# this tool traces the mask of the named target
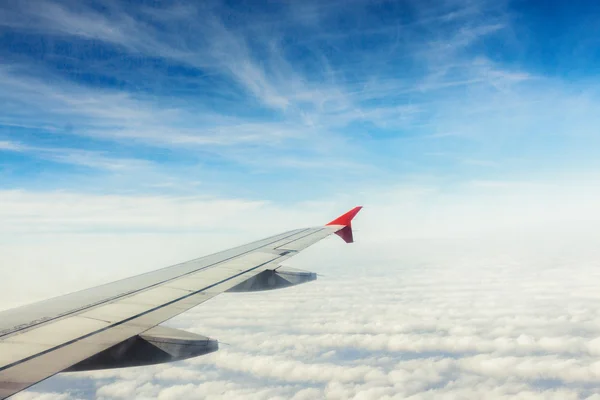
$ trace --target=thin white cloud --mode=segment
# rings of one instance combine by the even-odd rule
[[[60,163],[87,167],[97,169],[112,171],[124,171],[131,172],[137,169],[151,169],[151,163],[144,160],[127,158],[120,158],[107,156],[104,152],[96,151],[91,151],[68,148],[36,147],[23,144],[19,142],[11,141],[0,141],[0,150],[28,154],[38,158]]]
[[[0,150],[13,151],[22,151],[25,147],[19,143],[11,141],[0,141]]]

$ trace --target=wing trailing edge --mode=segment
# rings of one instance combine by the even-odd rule
[[[343,227],[335,233],[340,237],[347,243],[352,243],[354,242],[351,222],[358,213],[362,208],[362,206],[358,206],[342,215],[330,222],[325,225],[328,226],[335,225],[339,225]]]

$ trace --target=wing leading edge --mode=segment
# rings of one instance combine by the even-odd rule
[[[242,246],[141,275],[41,302],[0,312],[0,400],[62,371],[99,369],[152,364],[183,359],[209,353],[218,350],[218,342],[213,339],[157,325],[226,291],[237,292],[272,289],[295,285],[316,279],[316,275],[308,272],[281,268],[282,262],[315,243],[334,233],[349,243],[353,241],[351,222],[361,208],[357,207],[324,226],[290,231]]]

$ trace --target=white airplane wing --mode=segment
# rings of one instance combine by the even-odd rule
[[[218,350],[218,342],[214,339],[158,325],[163,322],[226,291],[240,292],[272,289],[295,285],[316,279],[317,274],[280,267],[281,262],[335,232],[347,242],[353,242],[351,221],[362,207],[357,207],[324,226],[290,231],[242,246],[141,275],[36,303],[0,312],[0,400],[62,371],[76,371],[146,365],[174,361],[209,353]]]

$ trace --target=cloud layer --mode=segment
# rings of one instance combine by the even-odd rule
[[[15,399],[34,398],[42,393],[49,398],[158,399],[193,398],[226,399],[249,397],[267,399],[421,399],[456,398],[593,399],[600,380],[600,322],[596,307],[599,298],[598,239],[582,236],[567,238],[560,233],[541,235],[525,244],[515,239],[482,236],[478,238],[397,240],[394,247],[369,241],[361,244],[362,232],[356,244],[348,247],[334,237],[291,260],[292,265],[324,274],[316,282],[285,290],[251,294],[225,294],[171,321],[168,325],[217,338],[224,343],[218,353],[179,363],[149,367],[59,375],[19,395]]]

